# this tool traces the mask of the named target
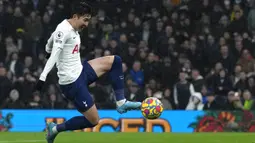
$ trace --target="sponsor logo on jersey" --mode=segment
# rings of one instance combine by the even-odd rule
[[[55,39],[55,43],[60,43],[61,45],[62,41],[57,39],[56,41]]]

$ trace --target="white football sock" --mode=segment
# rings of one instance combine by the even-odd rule
[[[116,103],[118,107],[122,106],[126,101],[126,99],[123,99],[116,102]]]
[[[57,128],[56,127],[58,126],[54,126],[52,129],[53,133],[58,133]]]

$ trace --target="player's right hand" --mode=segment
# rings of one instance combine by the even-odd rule
[[[41,91],[43,87],[45,82],[41,80],[38,80],[38,81],[35,87],[35,91],[40,92]]]

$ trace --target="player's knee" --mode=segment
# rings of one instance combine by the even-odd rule
[[[111,68],[118,67],[122,66],[122,60],[120,56],[116,55],[112,56],[111,57],[111,62],[110,66]]]
[[[109,70],[113,68],[111,67],[115,67],[117,65],[122,65],[122,60],[120,56],[116,55],[111,55],[113,56],[107,56],[107,60],[105,61],[108,62],[104,64],[107,65],[106,71],[107,70],[108,71]]]
[[[99,123],[99,118],[100,117],[97,116],[93,117],[90,121],[90,122],[93,128],[95,126]]]
[[[114,59],[113,64],[122,64],[122,60],[120,56],[116,55],[114,55]]]

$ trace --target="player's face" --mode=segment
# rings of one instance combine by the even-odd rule
[[[86,15],[79,17],[77,20],[78,27],[79,31],[83,30],[84,28],[88,27],[89,22],[91,18],[91,15],[87,14]]]

